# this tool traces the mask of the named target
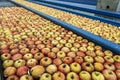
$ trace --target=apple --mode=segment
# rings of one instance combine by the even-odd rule
[[[24,75],[28,73],[28,67],[26,66],[22,66],[18,68],[17,71],[17,75],[20,76]]]
[[[118,55],[114,55],[113,58],[115,62],[120,62],[120,56]]]
[[[10,76],[15,74],[16,72],[16,68],[14,67],[8,67],[4,70],[3,74],[4,72],[4,76]]]
[[[48,48],[44,48],[40,51],[45,55],[48,54],[50,51],[50,49]]]
[[[80,64],[83,63],[83,58],[79,56],[76,56],[74,59],[74,61]]]
[[[82,69],[87,71],[90,72],[94,71],[94,66],[91,64],[93,63],[85,62],[83,63],[82,64]]]
[[[39,49],[37,48],[32,48],[30,51],[30,53],[35,54],[39,52]]]
[[[106,56],[111,56],[112,58],[113,54],[110,50],[107,50],[105,51],[104,52]]]
[[[18,53],[17,53],[13,55],[12,58],[15,62],[17,59],[21,59],[22,58],[22,54]]]
[[[47,66],[52,63],[52,62],[51,58],[47,57],[43,57],[40,61],[40,64],[43,66]]]
[[[120,71],[120,63],[119,62],[115,62],[114,64],[117,70],[118,68]]]
[[[24,60],[28,60],[33,58],[33,54],[29,53],[26,53],[23,57]]]
[[[10,75],[12,76],[7,76],[9,77],[5,80],[19,80],[19,77],[15,75]]]
[[[97,57],[94,57],[95,62],[104,63],[105,62],[104,58],[100,56],[95,56]]]
[[[94,65],[95,70],[97,71],[101,71],[105,68],[104,67],[102,63],[95,62]]]
[[[94,51],[95,50],[93,46],[87,46],[87,50],[90,51]]]
[[[114,63],[114,59],[110,56],[105,56],[104,59],[107,63]]]
[[[53,45],[57,45],[59,42],[57,40],[53,40],[52,43]],[[59,36],[57,39],[60,40],[58,38],[60,38]]]
[[[14,64],[15,67],[18,68],[25,65],[26,63],[26,61],[22,59],[19,59],[15,61]]]
[[[96,55],[94,51],[87,51],[86,54],[87,56],[96,57]]]
[[[96,50],[95,52],[97,56],[105,57],[104,56],[104,52],[100,50]]]
[[[69,80],[80,80],[78,75],[74,72],[71,72],[67,74],[66,79]]]
[[[71,64],[73,61],[74,60],[70,57],[65,57],[63,60],[63,62],[67,64]]]
[[[94,59],[90,56],[85,56],[84,59],[87,63],[88,62],[93,63],[94,61]]]
[[[55,72],[53,75],[53,80],[65,80],[65,75],[61,72],[57,71],[59,72]]]
[[[74,52],[71,52],[67,53],[67,56],[73,58],[74,58],[76,57],[76,53]]]
[[[25,44],[20,44],[18,48],[21,49],[26,48],[28,46]]]
[[[48,73],[43,73],[41,77],[40,76],[40,80],[52,80],[52,76]]]
[[[11,54],[7,53],[5,53],[1,55],[1,60],[4,60],[2,61],[7,60],[11,58]]]
[[[29,49],[27,48],[22,48],[20,51],[20,53],[24,55],[24,54],[29,53]]]
[[[64,64],[59,65],[58,70],[61,71],[61,72],[66,74],[70,72],[70,68],[68,64],[62,63]]]
[[[62,47],[61,51],[65,52],[66,53],[70,52],[70,49],[67,47]]]
[[[57,57],[60,58],[64,58],[66,56],[65,52],[61,51],[60,50],[57,54]]]
[[[99,71],[95,71],[93,72],[92,73],[92,79],[95,80],[105,80],[105,79],[102,73],[98,72]]]
[[[59,52],[59,48],[55,47],[53,47],[52,50],[52,52],[56,53]]]
[[[87,51],[87,48],[84,46],[83,46],[79,48],[80,51],[85,52]]]
[[[44,44],[38,44],[37,47],[40,51],[42,49],[46,47],[45,46]]]
[[[102,50],[102,47],[97,45],[93,48],[95,48],[95,50]]]
[[[63,47],[63,44],[57,44],[57,46],[56,47],[60,49]]]
[[[37,66],[32,67],[30,70],[31,75],[35,78],[39,78],[45,71],[44,67],[39,65],[35,65]]]
[[[56,58],[56,54],[54,52],[50,52],[47,54],[49,58]]]
[[[13,60],[5,60],[2,65],[3,65],[4,69],[5,68],[12,66],[14,63],[14,61]]]
[[[72,72],[79,73],[81,71],[81,67],[78,63],[74,62],[75,63],[70,64],[70,68]]]
[[[34,80],[32,76],[30,75],[24,75],[20,77],[20,80]]]
[[[102,71],[103,74],[106,80],[117,80],[117,75],[116,77],[115,73],[111,70],[106,69]]]
[[[120,70],[115,70],[115,74],[116,74],[118,80],[120,79]]]
[[[51,65],[47,66],[46,71],[51,74],[52,74],[57,71],[57,66],[53,64],[49,64]]]
[[[70,43],[66,43],[65,46],[69,48],[73,47],[72,46],[72,44]]]
[[[6,49],[8,49],[9,46],[6,44],[2,44],[0,47],[1,50]]]
[[[78,48],[74,47],[71,47],[70,51],[71,50],[73,52],[78,52]]]
[[[80,78],[80,80],[91,80],[91,76],[89,72],[85,71],[81,71],[79,74]]]
[[[78,56],[85,57],[85,53],[81,51],[78,51],[76,55]]]
[[[114,64],[109,63],[105,63],[104,66],[106,69],[113,70],[114,72],[115,68]]]
[[[1,55],[3,53],[9,53],[11,51],[8,49],[1,49],[0,53],[1,51]]]
[[[55,58],[53,61],[53,62],[56,66],[60,66],[58,65],[62,64],[62,60],[59,58]]]
[[[9,48],[12,49],[18,48],[18,44],[11,44]]]
[[[15,48],[17,49],[12,49],[10,52],[11,55],[13,55],[19,52],[19,49]]]
[[[66,40],[62,39],[58,42],[60,42],[60,44],[66,44]]]
[[[37,65],[38,61],[35,59],[29,59],[26,64],[28,67],[32,67]]]

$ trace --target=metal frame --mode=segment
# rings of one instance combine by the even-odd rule
[[[42,5],[46,6],[57,9],[68,12],[78,15],[82,16],[93,19],[94,20],[101,20],[99,21],[103,22],[114,25],[119,27],[120,26],[120,22],[118,21],[113,20],[101,17],[97,16],[94,16],[82,13],[79,11],[78,11],[71,9],[66,8],[53,5],[41,2],[35,1],[31,1],[31,2]]]
[[[72,31],[77,34],[82,36],[91,41],[92,41],[97,44],[102,46],[103,47],[112,51],[115,53],[120,55],[120,45],[116,44],[112,42],[102,38],[98,36],[84,30],[76,27],[67,23],[56,18],[50,16],[41,12],[31,8],[22,4],[16,2],[12,0],[10,1],[13,2],[13,3],[18,5],[22,7],[35,13],[53,22],[67,29]]]
[[[87,8],[79,5],[75,5],[71,3],[71,4],[67,2],[64,2],[64,3],[60,1],[44,0],[29,0],[32,1],[36,1],[45,2],[46,3],[55,5],[64,7],[73,9],[78,10],[89,12],[93,13],[107,16],[116,18],[120,18],[120,13],[112,12],[98,9],[95,9],[89,8],[89,5]]]

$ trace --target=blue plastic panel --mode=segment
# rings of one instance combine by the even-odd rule
[[[46,6],[50,7],[61,10],[72,13],[78,15],[82,16],[96,20],[101,20],[99,21],[103,22],[117,26],[120,26],[120,21],[117,21],[105,18],[96,16],[94,16],[82,13],[79,11],[78,11],[71,9],[66,8],[53,5],[41,2],[36,1],[32,1],[32,2]]]
[[[46,3],[55,5],[64,7],[73,9],[78,10],[89,12],[97,14],[99,14],[107,16],[116,18],[120,19],[120,13],[107,11],[103,10],[99,10],[95,8],[90,8],[92,7],[87,5],[87,7],[85,4],[85,6],[81,4],[74,3],[59,1],[45,0],[30,0],[33,1],[45,2]]]
[[[76,27],[67,23],[63,21],[58,20],[58,19],[45,14],[41,12],[26,6],[19,3],[14,2],[16,1],[11,1],[14,3],[29,10],[47,19],[54,22],[59,25],[60,25],[65,28],[74,32],[75,33],[84,37],[91,41],[93,41],[93,42],[102,46],[105,48],[110,50],[120,55],[120,45],[118,45],[112,42],[102,38],[91,33]]]

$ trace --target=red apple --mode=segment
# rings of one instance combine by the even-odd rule
[[[15,53],[12,57],[13,60],[21,59],[22,58],[22,54],[18,53],[16,55]]]
[[[118,80],[120,79],[120,70],[115,70],[115,74],[116,74]]]
[[[48,54],[50,51],[50,49],[48,48],[44,48],[40,51],[45,55]]]
[[[63,60],[63,62],[67,64],[71,64],[73,61],[74,60],[70,57],[65,57]]]
[[[11,79],[15,80],[19,80],[19,77],[15,75],[10,75],[12,76],[7,76],[9,77],[5,80],[11,80]]]
[[[47,54],[49,58],[56,58],[56,54],[54,52],[50,52]]]
[[[20,76],[24,75],[28,73],[28,67],[26,66],[22,66],[18,68],[17,71],[17,75]]]
[[[64,47],[60,50],[66,53],[67,53],[71,50],[67,47]]]
[[[83,63],[83,58],[79,56],[76,56],[74,59],[74,61],[80,64]]]
[[[68,58],[69,57],[73,57],[72,58],[76,57],[76,53],[74,52],[71,52],[67,53]]]
[[[94,51],[87,51],[86,54],[88,56],[95,57],[96,55]]]
[[[109,63],[105,63],[104,66],[105,68],[109,70],[113,70],[114,72],[115,68],[114,64]]]
[[[45,56],[41,53],[39,52],[35,54],[34,53],[34,58],[37,60],[39,60],[43,58]]]
[[[22,48],[20,51],[21,54],[24,54],[29,53],[29,49],[27,48]]]
[[[82,69],[87,71],[90,72],[94,71],[94,66],[91,64],[93,63],[85,62],[83,63],[82,64]]]
[[[53,60],[53,62],[56,66],[60,66],[58,65],[62,64],[62,60],[59,58],[57,58]]]
[[[33,54],[35,54],[39,52],[39,49],[35,48],[33,48],[29,51]]]
[[[118,68],[120,71],[120,63],[119,62],[115,62],[114,64],[117,70]]]
[[[16,72],[16,68],[14,67],[8,67],[3,71],[5,72],[3,72],[5,76],[10,76],[15,74]]]
[[[53,49],[52,47],[52,52],[57,53],[59,50],[59,48],[55,47]]]
[[[106,80],[117,80],[117,76],[115,74],[112,70],[108,70],[106,69],[102,71],[103,74]]]
[[[85,57],[85,53],[81,51],[78,51],[77,54],[77,56]]]
[[[70,72],[70,68],[69,65],[64,63],[64,64],[59,65],[58,69],[60,69],[58,70],[66,74]]]

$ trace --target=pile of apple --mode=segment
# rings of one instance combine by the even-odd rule
[[[51,16],[55,17],[61,20],[76,26],[77,27],[78,27],[87,31],[95,34],[96,35],[100,36],[106,39],[116,43],[119,44],[120,44],[120,28],[112,25],[101,22],[97,20],[93,20],[85,17],[79,16],[77,16],[77,15],[62,11],[55,9],[40,5],[26,1],[22,0],[15,0],[20,3],[28,6],[32,8],[47,14]]]
[[[3,73],[6,80],[59,80],[120,80],[120,56],[118,55],[113,55],[113,53],[109,50],[105,50],[100,46],[93,43],[82,37],[77,35],[72,32],[65,29],[58,25],[54,24],[54,23],[39,16],[25,9],[18,7],[7,7],[5,8],[0,8],[0,49],[1,59],[4,63],[2,65],[4,69]]]

